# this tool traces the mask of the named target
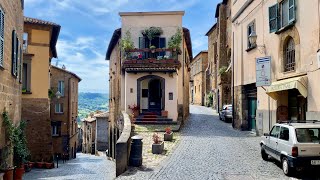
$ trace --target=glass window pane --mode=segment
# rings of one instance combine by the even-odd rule
[[[286,26],[287,24],[288,26],[289,18],[289,4],[288,0],[284,0],[286,1],[283,1],[281,8],[282,10],[282,14],[281,12],[282,18],[282,27]]]

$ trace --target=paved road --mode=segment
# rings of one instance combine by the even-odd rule
[[[48,170],[44,169],[32,169],[32,171],[25,174],[23,178],[25,180],[34,180],[38,179],[55,180],[72,180],[76,179],[81,180],[90,180],[88,179],[97,180],[109,180],[114,179],[115,175],[115,166],[113,162],[106,159],[106,157],[90,155],[86,154],[78,153],[76,159],[70,160],[65,164],[59,163],[59,168],[52,169]]]
[[[172,180],[179,179],[195,179],[199,180],[216,179],[237,179],[241,180],[262,179],[270,180],[271,179],[290,179],[283,175],[282,170],[273,162],[267,162],[262,160],[260,156],[259,137],[251,137],[248,132],[242,132],[232,129],[231,124],[225,123],[219,120],[218,117],[213,110],[205,107],[195,106],[191,106],[191,114],[188,122],[182,131],[181,141],[174,153],[157,169],[140,168],[128,175],[119,177],[119,179],[168,179]]]

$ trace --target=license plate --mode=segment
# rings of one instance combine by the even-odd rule
[[[311,160],[311,165],[320,165],[320,160]]]

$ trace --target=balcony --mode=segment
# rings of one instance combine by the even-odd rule
[[[160,48],[154,49],[143,48],[145,49],[134,49],[124,53],[124,61],[122,64],[122,68],[127,72],[174,72],[181,67],[181,63],[178,60],[178,55],[182,52],[178,51],[174,51],[173,49]]]

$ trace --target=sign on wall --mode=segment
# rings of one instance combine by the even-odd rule
[[[271,84],[271,57],[269,56],[270,57],[265,57],[257,58],[256,61],[256,85],[257,87],[264,86],[270,86]]]

